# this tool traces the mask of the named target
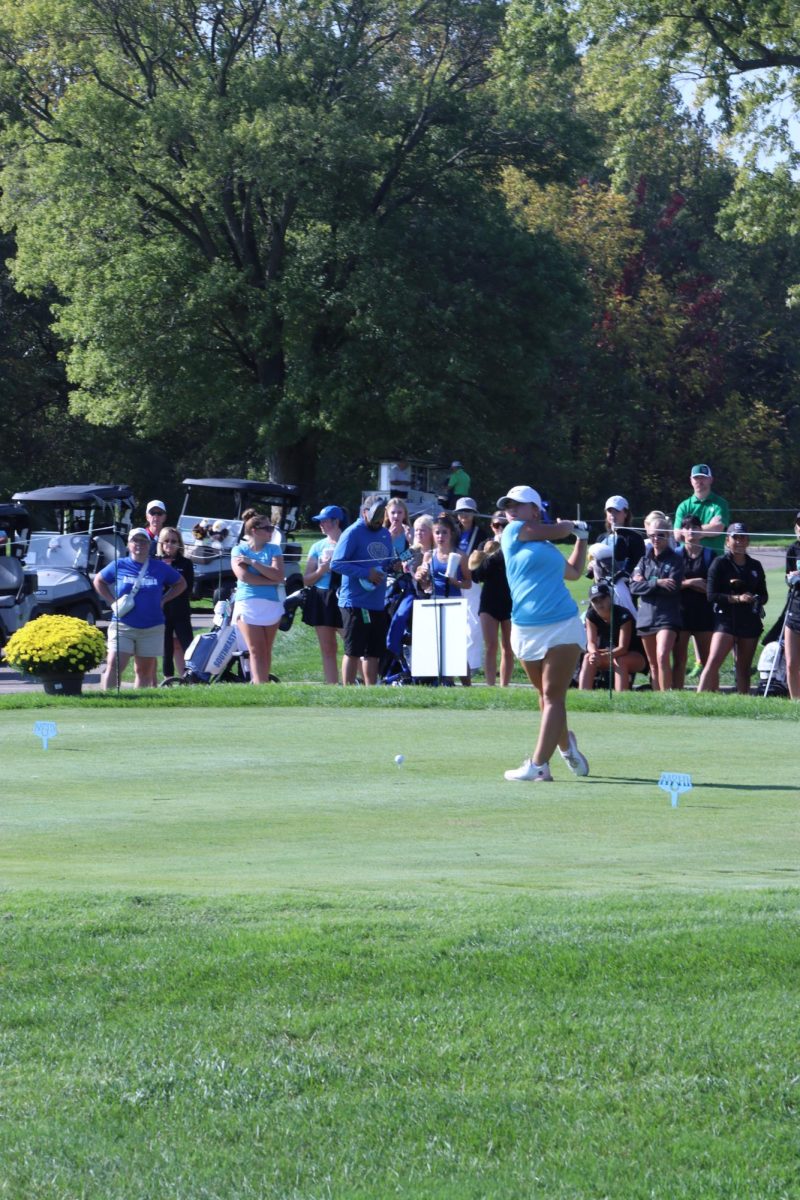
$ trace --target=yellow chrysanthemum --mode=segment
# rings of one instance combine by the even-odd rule
[[[105,639],[100,631],[81,619],[60,615],[45,615],[30,622],[10,638],[3,652],[6,661],[14,668],[32,674],[47,670],[55,673],[85,671],[97,666],[105,656]]]

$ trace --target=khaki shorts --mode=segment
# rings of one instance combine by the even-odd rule
[[[127,625],[124,621],[111,621],[108,627],[108,652],[115,651],[121,654],[131,654],[137,657],[149,657],[156,658],[163,655],[164,647],[164,624],[143,628],[138,628]]]

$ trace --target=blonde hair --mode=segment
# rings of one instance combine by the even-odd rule
[[[671,528],[669,521],[665,513],[660,510],[652,510],[644,519],[644,528],[649,533],[651,526],[659,528]]]
[[[185,555],[185,546],[182,535],[179,529],[175,527],[165,526],[159,531],[156,553],[156,557],[163,557],[161,550],[162,540],[165,535],[173,535],[177,538],[179,550],[179,554]]]
[[[407,525],[409,522],[409,512],[408,507],[405,501],[399,497],[391,497],[386,503],[386,513],[383,523],[385,527],[389,527],[390,521],[388,514],[388,508],[393,505],[398,506],[403,510],[403,523]]]

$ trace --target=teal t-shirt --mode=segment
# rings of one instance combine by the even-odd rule
[[[724,529],[730,524],[730,510],[727,501],[712,491],[704,500],[699,500],[695,495],[680,503],[675,513],[674,528],[680,528],[682,521],[689,516],[697,517],[703,525],[707,524],[717,516],[721,519]],[[704,536],[702,545],[711,547],[720,553],[724,552],[725,542],[725,535]]]
[[[521,626],[556,624],[577,615],[578,609],[564,582],[565,560],[559,549],[548,541],[521,541],[518,536],[523,523],[519,521],[511,521],[504,530],[500,541],[512,600],[512,623]]]
[[[271,566],[275,558],[280,557],[282,548],[270,542],[256,553],[245,541],[236,545],[231,552],[231,559],[245,555],[267,566]],[[259,599],[278,601],[280,597],[276,585],[252,585],[245,581],[238,580],[234,600]],[[248,563],[247,572],[257,577],[259,573]]]
[[[329,558],[332,557],[336,544],[328,538],[324,537],[313,544],[310,548],[308,554],[308,559],[313,558],[320,562],[323,552],[329,551]],[[320,590],[326,591],[329,589],[331,581],[331,573],[327,572],[313,585]]]

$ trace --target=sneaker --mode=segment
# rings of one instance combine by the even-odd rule
[[[553,782],[552,776],[548,763],[537,767],[529,757],[518,769],[505,771],[504,775],[506,780],[522,782]]]
[[[569,743],[567,751],[560,750],[561,757],[572,772],[578,776],[588,776],[589,772],[589,765],[588,761],[578,748],[577,742],[574,733],[568,731],[568,740]]]

